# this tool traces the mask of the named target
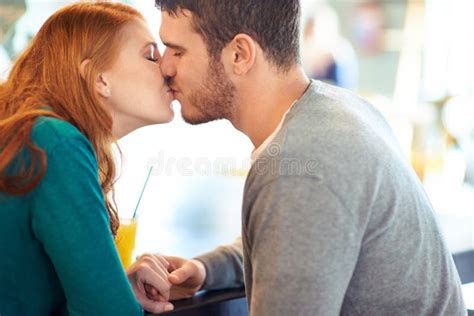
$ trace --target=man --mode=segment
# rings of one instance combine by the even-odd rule
[[[420,183],[404,157],[390,128],[377,110],[351,93],[307,78],[299,62],[299,27],[300,5],[298,0],[253,1],[249,0],[224,1],[220,0],[157,0],[156,4],[162,11],[161,39],[167,47],[161,62],[161,70],[182,106],[182,114],[187,123],[198,124],[224,118],[249,137],[255,146],[254,161],[246,182],[242,214],[242,240],[193,260],[167,257],[172,272],[169,277],[174,298],[190,295],[198,290],[239,286],[242,274],[242,251],[247,299],[251,315],[466,315],[459,278],[451,257],[441,236],[433,211]],[[149,295],[157,293],[151,288]]]

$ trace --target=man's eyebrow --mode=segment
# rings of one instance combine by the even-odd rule
[[[169,48],[178,50],[185,51],[186,49],[184,47],[177,44],[172,43],[168,42],[163,42],[164,45]]]

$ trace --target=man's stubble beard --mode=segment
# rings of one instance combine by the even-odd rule
[[[195,125],[210,122],[215,120],[226,119],[231,121],[235,112],[235,100],[234,100],[236,88],[226,75],[223,64],[219,61],[211,59],[205,79],[201,87],[191,93],[189,98],[190,106],[194,113],[185,113],[182,109],[182,114],[183,118],[187,123]]]

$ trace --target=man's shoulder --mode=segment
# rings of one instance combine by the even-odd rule
[[[380,113],[370,104],[349,91],[319,82],[314,82],[307,93],[299,100],[288,114],[279,132],[255,162],[249,175],[252,184],[262,184],[283,176],[297,176],[312,177],[316,182],[322,179],[329,184],[339,184],[342,178],[345,182],[361,181],[361,178],[374,173],[377,169],[392,165],[407,167],[406,160],[403,156],[391,128]],[[356,173],[360,177],[350,177]]]

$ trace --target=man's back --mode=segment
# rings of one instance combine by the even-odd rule
[[[313,81],[308,90],[292,108],[275,138],[254,164],[247,179],[243,209],[243,238],[246,286],[252,315],[333,315],[337,314],[384,315],[462,315],[466,313],[457,272],[441,235],[430,203],[420,183],[399,148],[393,134],[383,118],[373,107],[346,91]]]

